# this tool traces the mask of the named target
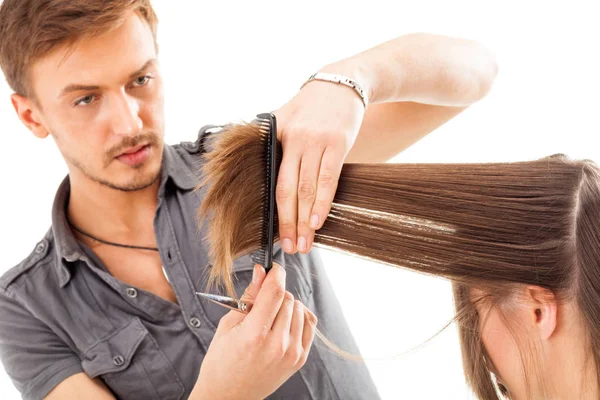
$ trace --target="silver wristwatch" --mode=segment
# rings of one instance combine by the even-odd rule
[[[314,80],[318,80],[336,83],[345,85],[355,90],[360,97],[366,109],[368,103],[368,99],[364,92],[363,88],[354,80],[346,76],[329,73],[321,72],[317,72],[310,76],[304,83],[301,87],[302,88],[308,83]]]

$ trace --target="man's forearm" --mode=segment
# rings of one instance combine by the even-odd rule
[[[372,103],[408,101],[428,104],[450,106],[467,106],[481,99],[489,90],[497,74],[497,66],[495,56],[485,47],[476,41],[425,33],[414,33],[405,35],[386,42],[348,58],[325,66],[321,71],[347,75],[355,79],[362,85]]]
[[[207,400],[208,398],[206,393],[204,393],[203,389],[199,384],[198,386],[197,382],[193,389],[188,398],[190,400]]]

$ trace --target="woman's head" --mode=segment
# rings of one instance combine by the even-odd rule
[[[492,382],[497,381],[497,389],[511,399],[579,398],[595,398],[597,397],[583,397],[583,393],[596,393],[593,385],[586,387],[586,382],[594,382],[595,378],[587,327],[575,300],[564,300],[560,303],[552,292],[539,286],[527,285],[513,285],[511,292],[490,294],[480,289],[470,288],[468,304],[463,303],[459,305],[463,315],[469,312],[474,314],[473,321],[460,325],[466,375],[473,387],[477,388],[481,398],[494,398],[496,389]]]
[[[581,390],[585,382],[595,390],[600,382],[595,366],[600,364],[600,230],[600,175],[598,167],[590,161],[571,161],[561,155],[538,160],[512,163],[428,164],[344,164],[332,207],[324,226],[315,234],[315,246],[327,247],[391,265],[449,279],[454,283],[455,302],[466,378],[479,398],[498,399],[495,375],[514,399],[554,397],[570,383],[572,390]],[[259,249],[260,190],[265,164],[256,142],[262,140],[255,125],[232,126],[215,137],[213,151],[209,151],[202,171],[208,188],[199,216],[201,220],[212,212],[207,242],[215,258],[211,274],[227,283],[232,259]]]
[[[493,398],[495,390],[491,382],[497,380],[499,390],[512,399],[563,398],[597,398],[599,394],[600,314],[600,194],[600,175],[598,167],[590,161],[571,161],[560,155],[534,162],[538,165],[549,165],[547,177],[532,172],[530,181],[537,175],[540,189],[548,191],[548,206],[553,208],[554,213],[538,210],[527,213],[539,217],[538,236],[525,236],[531,239],[531,244],[541,246],[533,253],[536,258],[521,264],[521,268],[511,272],[512,278],[500,281],[489,279],[480,283],[454,283],[456,308],[464,322],[459,325],[465,370],[468,380],[482,398]],[[540,259],[545,247],[550,257],[544,261]],[[554,185],[558,191],[551,195],[549,187]],[[563,203],[558,197],[564,197],[567,201]],[[487,372],[493,372],[493,380]]]

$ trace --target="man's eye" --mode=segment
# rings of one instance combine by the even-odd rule
[[[93,101],[95,97],[93,95],[89,95],[82,98],[81,98],[74,103],[74,106],[83,105],[88,105]]]
[[[137,78],[136,79],[134,82],[134,86],[143,86],[149,82],[153,77],[149,75],[145,75]]]

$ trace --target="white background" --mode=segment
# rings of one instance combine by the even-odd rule
[[[345,1],[302,1],[205,2],[153,0],[160,19],[159,32],[160,56],[166,84],[167,144],[195,138],[198,127],[206,123],[221,123],[252,118],[256,113],[273,110],[295,94],[300,84],[317,68],[408,32],[424,31],[479,40],[495,52],[501,69],[491,93],[484,99],[394,159],[398,162],[454,161],[459,162],[524,160],[561,152],[572,157],[598,159],[600,64],[598,56],[600,28],[591,2],[530,1],[372,1],[356,3]],[[365,357],[381,359],[367,362],[383,399],[473,399],[465,387],[455,326],[450,327],[427,345],[415,350],[452,317],[451,296],[448,283],[322,250],[332,280],[348,320]],[[9,101],[10,91],[4,80],[0,80],[0,126],[3,144],[0,148],[1,199],[0,218],[1,273],[22,261],[50,226],[50,210],[55,190],[68,170],[52,140],[39,141],[19,123]],[[9,378],[0,369],[0,399],[19,398]]]

